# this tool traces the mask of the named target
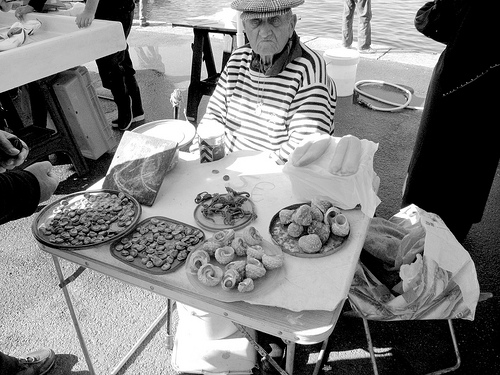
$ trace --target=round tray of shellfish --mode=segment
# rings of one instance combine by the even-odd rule
[[[269,231],[274,242],[286,253],[296,257],[311,258],[322,257],[331,255],[340,250],[347,239],[350,231],[348,219],[339,208],[334,207],[332,203],[325,200],[314,200],[310,203],[301,203],[288,206],[282,209],[274,215],[270,223]]]
[[[117,259],[133,267],[152,274],[163,274],[174,271],[184,263],[190,252],[195,250],[204,241],[205,236],[202,230],[193,226],[168,218],[159,216],[155,216],[146,219],[142,221],[128,234],[113,242],[110,247],[111,254]]]
[[[126,193],[108,189],[80,192],[68,195],[49,204],[39,213],[32,225],[32,231],[35,238],[43,244],[55,248],[66,250],[73,250],[98,246],[112,241],[130,232],[137,223],[141,214],[141,206],[136,199]]]
[[[217,232],[194,251],[190,253],[186,262],[186,273],[191,284],[198,292],[223,302],[229,302],[250,300],[254,296],[264,294],[275,288],[284,278],[284,254],[279,247],[263,239],[254,227],[249,227],[238,233],[231,229],[224,230]]]

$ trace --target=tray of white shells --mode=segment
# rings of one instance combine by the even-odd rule
[[[273,240],[284,252],[297,257],[311,258],[322,257],[331,255],[340,250],[347,239],[350,231],[349,222],[347,218],[340,209],[336,207],[329,201],[315,198],[309,203],[300,203],[288,206],[282,209],[274,215],[270,223],[269,231]]]
[[[216,232],[193,252],[189,254],[186,264],[186,271],[189,281],[198,292],[223,302],[245,301],[250,299],[254,296],[263,294],[275,288],[284,278],[284,254],[279,247],[263,239],[261,235],[254,227],[250,226],[239,232],[229,229]]]
[[[115,240],[131,231],[139,220],[141,213],[141,206],[136,199],[126,193],[108,189],[80,192],[68,195],[46,206],[37,216],[32,225],[32,231],[35,238],[40,242],[48,246],[65,250],[73,250],[98,246]]]
[[[205,236],[202,230],[193,226],[168,218],[160,216],[154,216],[141,221],[129,234],[113,242],[110,246],[110,251],[113,256],[119,260],[133,267],[148,273],[157,274],[163,274],[174,271],[184,263],[190,252],[195,250],[204,241]]]

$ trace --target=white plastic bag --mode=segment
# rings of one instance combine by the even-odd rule
[[[349,293],[349,300],[352,307],[367,319],[376,320],[448,319],[459,318],[473,320],[480,291],[474,264],[468,253],[456,239],[438,215],[427,212],[414,205],[410,205],[388,220],[386,234],[380,234],[381,242],[391,238],[390,244],[398,243],[402,244],[398,252],[391,248],[392,254],[385,254],[384,260],[393,259],[394,265],[400,270],[401,283],[391,290],[379,281],[365,265],[359,262]],[[407,235],[415,235],[419,230],[424,237],[423,252],[409,255],[414,246],[408,246]],[[370,240],[372,244],[382,231],[378,222],[377,234]],[[402,230],[398,232],[394,231],[394,224]],[[393,292],[398,289],[401,294]],[[365,248],[369,245],[365,241]]]

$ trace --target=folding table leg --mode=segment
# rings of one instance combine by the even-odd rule
[[[367,318],[366,320],[363,316],[362,318],[363,322],[369,350],[370,356],[371,358],[374,375],[378,375],[378,370],[377,366],[374,352],[373,345],[369,328]]]
[[[328,345],[329,337],[325,340],[324,340],[318,356],[314,370],[312,375],[318,375],[322,365],[325,351],[326,351],[327,345]]]
[[[90,375],[95,375],[95,373],[92,362],[81,331],[78,320],[76,316],[70,296],[67,287],[61,267],[58,259],[54,254],[52,257],[61,285],[61,288],[64,294],[69,311],[80,343],[81,348],[83,352],[89,371]]]

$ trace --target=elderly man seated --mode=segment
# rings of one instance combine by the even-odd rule
[[[208,126],[215,121],[225,126],[225,140],[226,152],[241,150],[272,150],[277,160],[286,161],[290,154],[305,136],[314,133],[332,134],[334,129],[333,118],[336,106],[336,90],[333,82],[327,75],[326,64],[321,55],[301,42],[295,31],[297,17],[290,9],[302,4],[305,0],[236,0],[230,5],[233,9],[241,11],[241,19],[249,43],[234,51],[220,77],[216,88],[208,104],[207,111],[200,123],[200,127]]]

